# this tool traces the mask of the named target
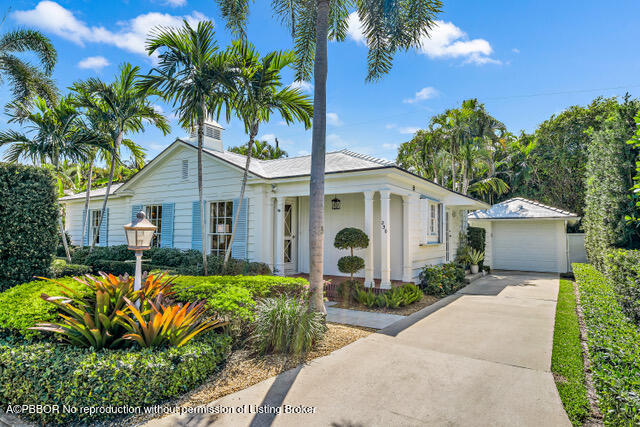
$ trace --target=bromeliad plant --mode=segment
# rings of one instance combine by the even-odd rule
[[[172,285],[172,278],[166,280],[164,274],[147,276],[140,290],[134,290],[133,278],[125,275],[118,277],[102,273],[100,279],[87,275],[83,278],[73,278],[90,289],[89,293],[81,293],[59,282],[47,279],[63,288],[62,296],[50,296],[43,293],[40,298],[57,306],[62,319],[60,322],[40,323],[30,329],[46,332],[52,332],[61,336],[62,340],[74,346],[98,349],[107,348],[118,348],[124,346],[129,339],[126,335],[129,323],[126,319],[133,308],[141,314],[142,323],[146,326],[154,309],[152,301],[173,296]],[[163,340],[171,345],[175,340]],[[196,327],[197,332],[192,337],[203,331]],[[163,307],[163,314],[170,312]],[[185,320],[177,318],[173,322]],[[179,341],[185,343],[188,339]],[[196,318],[193,323],[198,323]]]
[[[177,304],[165,304],[162,295],[158,295],[154,301],[148,300],[143,306],[148,305],[148,309],[141,311],[130,301],[125,298],[128,311],[116,310],[117,322],[129,332],[123,335],[122,339],[137,342],[142,348],[168,346],[181,347],[202,332],[227,325],[229,323],[212,317],[201,319],[206,312],[205,299],[195,303]]]

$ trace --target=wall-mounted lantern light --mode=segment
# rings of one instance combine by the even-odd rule
[[[341,207],[341,200],[336,197],[334,197],[331,202],[332,202],[332,209],[335,210],[339,210]]]

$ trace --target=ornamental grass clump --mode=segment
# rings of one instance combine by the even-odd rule
[[[269,352],[278,353],[284,353],[292,355],[299,355],[312,349],[314,345],[321,340],[327,330],[323,316],[319,313],[311,311],[303,300],[281,296],[277,298],[269,298],[259,301],[256,306],[256,317],[253,326],[252,342],[259,353],[264,354]]]

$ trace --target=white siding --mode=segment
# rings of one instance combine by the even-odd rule
[[[148,173],[139,177],[129,188],[134,194],[129,197],[112,197],[107,204],[110,209],[109,228],[109,245],[126,244],[123,227],[131,221],[131,211],[133,205],[157,204],[170,202],[175,203],[174,230],[174,248],[191,249],[192,219],[192,202],[198,200],[197,177],[197,152],[187,147],[177,147],[173,153],[163,159]],[[210,156],[205,155],[203,159],[204,181],[204,198],[207,201],[238,199],[242,178],[242,171]],[[248,256],[250,260],[262,258],[261,245],[256,243],[261,228],[258,223],[262,210],[262,189],[257,192],[249,185],[245,197],[249,198],[249,217]],[[85,200],[78,200],[67,204],[68,227],[74,245],[81,245],[82,212]],[[182,179],[182,163],[185,159],[189,161],[187,181]],[[93,199],[91,203],[91,209],[101,208],[102,200]],[[207,207],[205,228],[209,227],[208,221],[209,215]]]

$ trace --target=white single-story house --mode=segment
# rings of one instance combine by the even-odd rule
[[[454,260],[460,233],[466,226],[468,210],[489,208],[485,202],[454,192],[399,167],[392,162],[344,150],[326,154],[324,271],[326,275],[340,275],[336,262],[348,252],[335,249],[333,243],[336,233],[344,227],[356,227],[365,231],[370,238],[370,247],[357,251],[365,260],[364,279],[368,285],[379,278],[381,287],[390,287],[392,280],[415,281],[422,266]],[[232,223],[239,195],[246,157],[225,150],[222,141],[223,128],[215,122],[206,122],[203,156],[206,240],[209,253],[223,254],[227,247],[232,227],[238,227],[232,249],[233,258],[265,262],[278,274],[309,273],[308,238],[310,156],[265,160],[252,159],[248,184],[238,223]],[[113,185],[103,226],[97,227],[105,188],[91,191],[89,208],[90,230],[82,237],[85,193],[80,193],[60,198],[65,207],[66,228],[75,246],[87,241],[97,233],[99,246],[126,244],[124,227],[138,211],[145,210],[149,219],[159,227],[153,245],[185,249],[201,249],[201,237],[197,183],[197,144],[192,137],[175,141],[124,184]]]
[[[516,197],[494,205],[489,209],[472,212],[468,214],[469,225],[484,228],[486,233],[485,263],[495,269],[566,273],[570,270],[570,260],[567,230],[567,225],[576,223],[581,218],[575,214],[523,198]],[[584,253],[584,243],[581,249]],[[575,257],[577,251],[573,251]]]

